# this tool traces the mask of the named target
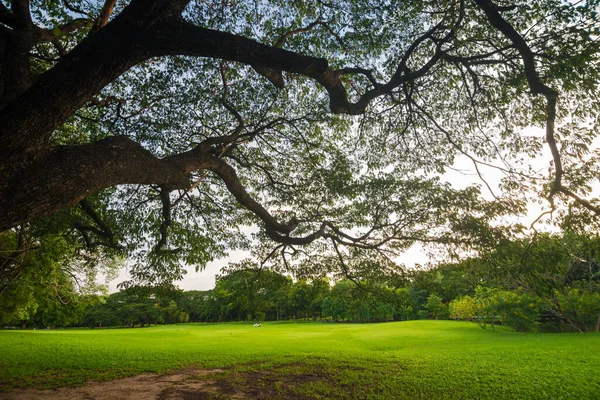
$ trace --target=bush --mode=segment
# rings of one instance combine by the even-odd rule
[[[503,291],[498,293],[497,301],[500,318],[503,324],[511,327],[519,332],[526,332],[537,331],[539,326],[540,313],[539,306],[539,298],[523,293],[507,291]]]
[[[485,329],[487,323],[491,323],[493,329],[495,323],[499,322],[514,329],[519,332],[526,332],[537,331],[539,326],[540,312],[540,302],[539,298],[520,291],[510,291],[478,287],[476,291],[476,302],[478,317],[481,326]]]
[[[581,332],[600,331],[600,288],[598,284],[588,285],[581,284],[581,288],[572,287],[564,293],[555,292],[555,296],[561,317],[566,323]]]
[[[437,319],[443,319],[448,318],[448,306],[442,302],[442,298],[435,294],[431,294],[427,299],[427,301],[424,307],[427,311],[429,317]]]
[[[457,299],[452,300],[449,305],[450,318],[454,319],[463,320],[472,320],[476,315],[476,301],[473,297],[469,296],[464,296],[464,297]]]

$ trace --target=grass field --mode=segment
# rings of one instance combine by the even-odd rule
[[[137,329],[117,329],[34,331],[0,331],[0,389],[5,391],[20,387],[48,388],[79,384],[91,379],[111,379],[148,372],[166,372],[185,368],[224,369],[199,379],[210,379],[218,383],[212,397],[225,397],[235,387],[260,388],[265,397],[296,398],[399,398],[582,399],[600,399],[600,334],[519,334],[507,330],[485,331],[473,323],[445,321],[412,321],[377,324],[266,323],[260,328],[253,328],[251,324],[186,324]]]

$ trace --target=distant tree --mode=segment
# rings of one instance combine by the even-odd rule
[[[311,316],[314,320],[321,317],[322,313],[322,306],[324,299],[330,292],[330,284],[329,279],[325,278],[321,279],[314,279],[310,282],[311,290],[311,295],[312,300],[309,307]]]
[[[427,302],[424,306],[427,311],[429,316],[435,319],[443,319],[448,317],[448,308],[447,304],[443,303],[442,298],[434,293],[427,298]]]
[[[490,323],[492,330],[494,330],[494,326],[499,322],[499,316],[498,303],[494,299],[496,295],[502,289],[496,288],[490,288],[481,286],[477,286],[475,293],[475,297],[477,314],[477,322],[483,329],[487,329],[487,324]]]
[[[455,319],[464,320],[468,321],[473,319],[477,314],[477,306],[476,301],[473,297],[469,296],[465,296],[453,300],[449,303],[449,307],[450,317]]]
[[[358,291],[355,283],[348,279],[337,281],[328,296],[329,300],[328,311],[329,309],[328,315],[337,319],[346,320],[359,320],[359,307],[364,301],[364,293],[359,290]]]
[[[229,320],[235,319],[240,320],[250,319],[261,320],[265,318],[276,319],[287,306],[291,282],[289,278],[277,272],[262,268],[250,260],[245,260],[237,264],[233,264],[223,269],[221,274],[217,277],[215,289],[209,295],[213,300],[226,308],[222,314],[222,318]]]
[[[174,300],[169,300],[167,304],[160,304],[160,319],[163,323],[167,324],[184,323],[189,321],[189,316],[186,312],[181,310],[178,305]]]
[[[540,317],[540,300],[537,296],[533,296],[522,291],[503,291],[496,294],[494,300],[497,304],[497,308],[499,312],[500,319],[503,324],[511,327],[519,332],[532,332],[538,329]]]
[[[291,308],[290,301],[290,296],[289,294],[293,284],[291,277],[286,277],[285,279],[275,292],[273,302],[275,308],[276,316],[276,320],[285,319],[289,312]]]
[[[208,301],[212,291],[199,291],[193,290],[191,291],[183,291],[177,298],[178,308],[189,316],[189,321],[194,322],[198,322],[203,321],[204,311],[208,306]]]
[[[330,317],[334,321],[342,321],[348,317],[348,304],[341,298],[337,296],[330,294],[323,299],[322,308],[324,315]]]
[[[540,300],[537,296],[533,296],[520,290],[516,291],[508,291],[495,288],[490,288],[478,287],[476,293],[476,300],[478,316],[478,323],[485,329],[487,323],[490,322],[493,330],[496,323],[500,322],[520,332],[525,332],[534,331],[538,329],[540,317]]]
[[[600,285],[596,283],[589,285],[581,281],[579,286],[567,288],[561,292],[557,291],[555,294],[554,303],[551,309],[568,325],[582,332],[600,331]]]
[[[387,322],[391,320],[395,313],[395,309],[393,305],[384,301],[376,300],[373,305],[375,319],[378,320]]]
[[[310,315],[311,311],[311,306],[313,302],[311,285],[305,280],[300,280],[294,283],[289,293],[290,305],[295,319],[302,318],[306,318]]]
[[[115,310],[102,305],[106,302],[106,298],[102,298],[96,303],[91,305],[85,309],[82,319],[80,321],[81,325],[91,328],[106,326],[123,326],[121,322],[116,320]]]

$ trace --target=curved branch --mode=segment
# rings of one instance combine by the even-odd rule
[[[70,0],[63,0],[65,7],[70,11],[74,13],[84,15],[91,18],[92,16],[88,13],[77,7],[71,4]]]
[[[210,165],[206,168],[216,174],[222,179],[230,193],[234,196],[238,203],[239,203],[259,217],[266,225],[267,232],[273,232],[274,235],[291,233],[297,226],[297,220],[293,219],[286,224],[282,224],[274,217],[260,204],[249,194],[240,182],[235,169],[221,159],[213,156]]]
[[[550,200],[557,193],[561,191],[562,185],[562,177],[563,171],[561,159],[554,134],[556,115],[556,108],[558,92],[548,86],[542,82],[536,69],[534,54],[523,37],[520,35],[510,23],[504,19],[500,13],[501,9],[489,0],[474,0],[479,7],[483,10],[491,24],[508,38],[521,56],[523,62],[525,73],[530,89],[534,95],[541,94],[547,99],[546,141],[551,150],[555,169],[555,175],[552,188],[548,197]]]
[[[539,94],[543,95],[547,100],[546,121],[546,141],[551,151],[554,164],[554,169],[555,173],[551,189],[547,199],[553,204],[553,198],[557,193],[562,193],[574,200],[576,203],[593,212],[597,215],[600,215],[600,208],[593,205],[572,192],[562,184],[562,177],[564,173],[562,162],[555,135],[556,109],[557,106],[558,92],[545,84],[541,79],[536,69],[534,54],[525,40],[515,29],[509,22],[504,19],[500,13],[503,9],[494,4],[491,0],[474,0],[479,7],[483,10],[491,24],[506,36],[517,50],[521,56],[523,63],[526,77],[533,95]]]
[[[84,235],[84,239],[86,239],[86,243],[88,243],[88,248],[91,243],[84,233],[87,231],[91,231],[98,235],[103,237],[108,240],[108,247],[116,249],[123,249],[115,241],[114,233],[113,233],[111,228],[105,223],[87,199],[83,199],[79,204],[80,208],[91,218],[98,227],[98,228],[92,226],[88,227],[81,224],[77,223],[75,227],[81,231]]]
[[[45,147],[52,132],[66,119],[87,102],[110,82],[133,66],[149,58],[170,55],[185,55],[223,59],[308,75],[326,70],[328,65],[325,59],[306,56],[286,50],[270,47],[240,36],[195,26],[177,17],[164,17],[171,9],[160,9],[161,15],[152,14],[153,8],[143,2],[134,1],[112,22],[81,43],[61,62],[45,73],[25,92],[0,110],[0,120],[4,121],[0,129],[0,135],[3,139],[0,149],[0,159],[9,160],[25,152],[35,152]],[[23,119],[23,110],[28,110],[28,117]],[[53,102],[46,102],[46,98],[52,98]],[[162,3],[157,0],[153,3]]]
[[[166,184],[172,187],[185,188],[189,186],[189,172],[201,168],[208,163],[201,154],[196,154],[192,151],[174,157],[159,159],[127,137],[121,136],[104,139],[94,144],[75,146],[57,146],[45,154],[40,156],[25,168],[17,170],[10,179],[0,185],[0,231],[47,215],[78,203],[89,195],[107,187],[129,183],[152,184]]]
[[[553,89],[543,83],[540,78],[536,70],[535,61],[535,57],[524,38],[520,35],[510,23],[504,19],[500,13],[501,9],[490,0],[474,0],[477,5],[483,10],[491,24],[509,39],[520,54],[522,58],[525,70],[526,77],[533,94],[541,94],[548,98],[557,97],[558,93]]]
[[[411,44],[402,57],[394,73],[387,83],[377,84],[369,71],[359,68],[350,69],[330,70],[320,73],[314,73],[310,75],[326,89],[330,98],[330,108],[333,113],[342,113],[352,115],[359,115],[364,113],[368,105],[376,98],[383,95],[391,94],[393,90],[408,82],[412,82],[428,74],[431,70],[443,57],[445,53],[442,48],[444,44],[448,43],[454,36],[456,28],[462,23],[464,12],[464,2],[461,0],[459,14],[455,25],[442,39],[437,39],[434,35],[447,29],[445,25],[441,22],[419,37]],[[347,92],[339,77],[350,72],[363,74],[370,80],[374,88],[366,92],[354,103],[349,101]],[[413,72],[408,66],[408,61],[421,45],[427,41],[432,41],[435,45],[434,55],[418,69]]]

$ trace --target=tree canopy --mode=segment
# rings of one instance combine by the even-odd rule
[[[50,235],[60,234],[69,239],[71,254],[125,255],[138,261],[131,267],[134,278],[155,283],[181,277],[184,265],[203,266],[229,249],[254,247],[262,263],[278,259],[282,269],[294,269],[299,275],[332,272],[352,277],[354,273],[394,268],[393,257],[417,241],[466,248],[491,245],[520,227],[506,227],[502,216],[524,212],[531,198],[544,202],[547,212],[575,229],[596,229],[600,204],[593,191],[600,164],[592,148],[599,122],[598,1],[535,0],[531,1],[452,0],[403,2],[364,0],[265,1],[115,0],[1,0],[0,5],[0,226],[3,242],[1,277],[3,284],[23,270],[22,255]],[[470,161],[482,184],[458,188],[439,177],[459,159]],[[488,184],[482,171],[492,167],[503,174],[502,192]],[[552,160],[548,169],[536,170],[528,162],[549,150]],[[253,240],[241,228],[259,223],[260,229]],[[546,130],[544,137],[525,134],[530,125]]]

